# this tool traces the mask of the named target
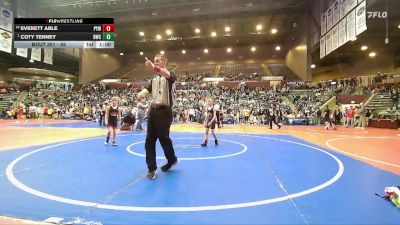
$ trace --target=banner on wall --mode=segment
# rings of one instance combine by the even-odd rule
[[[356,35],[358,35],[367,30],[366,19],[366,1],[364,1],[364,2],[357,6],[356,10]]]
[[[35,61],[41,61],[41,48],[32,48],[31,51],[31,59]]]
[[[340,16],[339,4],[339,0],[336,0],[333,5],[333,25],[337,24],[338,23],[340,19],[339,20]]]
[[[355,10],[353,10],[347,15],[346,20],[347,38],[347,40],[352,40],[356,38],[355,21]]]
[[[11,53],[12,51],[12,33],[8,31],[0,29],[0,51],[5,51],[3,52]]]
[[[326,47],[326,55],[329,55],[332,51],[332,30],[330,31],[326,34],[326,41],[325,39]]]
[[[346,10],[347,6],[346,8],[347,1],[345,0],[340,0],[339,8],[340,14],[340,20],[344,18],[345,18],[346,14],[347,14]]]
[[[347,10],[345,11],[349,12],[354,9],[357,5],[357,0],[346,0],[347,2]]]
[[[22,56],[20,57],[28,58],[28,48],[17,48],[16,53],[17,56]]]
[[[320,40],[320,58],[321,60],[324,56],[325,58],[325,36],[322,36]]]
[[[338,25],[339,26],[338,29],[338,43],[339,47],[343,45],[348,41],[347,37],[346,24],[346,18],[342,20],[341,20]]]
[[[333,8],[334,7],[330,6],[327,11],[326,14],[327,12],[327,31],[329,31],[332,27],[333,23],[332,25],[333,10]]]
[[[44,48],[44,58],[43,62],[49,64],[53,65],[53,49],[51,48]]]
[[[338,42],[338,29],[339,25],[337,25],[333,27],[332,31],[332,35],[331,40],[332,38],[332,51],[336,50],[339,47]]]
[[[12,32],[13,26],[13,13],[12,11],[2,7],[0,7],[0,29],[6,30],[7,31]]]
[[[326,13],[323,13],[321,16],[321,36],[325,34],[326,32]]]

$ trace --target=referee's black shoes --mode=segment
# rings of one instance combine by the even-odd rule
[[[175,165],[179,162],[178,161],[177,159],[174,163],[169,163],[169,162],[162,166],[161,169],[163,172],[167,172],[169,170]]]

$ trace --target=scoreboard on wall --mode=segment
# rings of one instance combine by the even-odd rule
[[[114,18],[14,18],[14,47],[17,48],[114,48],[115,33],[114,30]]]

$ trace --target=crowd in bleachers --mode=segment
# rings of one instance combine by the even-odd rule
[[[294,114],[289,105],[283,101],[289,92],[285,88],[277,90],[270,88],[259,88],[251,89],[242,84],[235,88],[220,87],[213,83],[187,83],[183,85],[181,83],[177,83],[176,103],[174,109],[174,120],[177,122],[201,122],[205,106],[206,98],[212,97],[221,108],[227,119],[231,123],[236,123],[257,124],[266,123],[269,111],[278,111],[282,116],[281,121],[285,115]],[[136,94],[137,90],[130,87],[122,89],[114,89],[110,90],[101,85],[88,84],[73,90],[56,91],[49,88],[30,88],[26,98],[23,103],[24,107],[24,111],[27,118],[78,118],[92,120],[98,118],[103,114],[111,96],[117,96],[121,98],[120,106],[124,113],[131,111],[136,114],[137,109],[135,109],[137,103]]]
[[[191,82],[194,81],[186,76],[176,83],[176,101],[173,112],[175,122],[202,122],[207,98],[211,97],[220,106],[226,123],[266,124],[271,115],[280,115],[276,117],[279,122],[292,124],[293,118],[302,118],[302,124],[319,124],[323,122],[324,112],[321,106],[334,95],[349,94],[361,87],[371,94],[378,90],[363,86],[361,79],[350,79],[333,82],[321,82],[317,85],[312,86],[310,82],[284,82],[280,85],[266,88],[249,88],[244,81],[234,88],[220,86],[214,82]],[[99,120],[104,117],[105,109],[112,96],[118,96],[120,100],[120,107],[124,115],[130,113],[136,116],[138,101],[135,96],[138,89],[129,85],[125,88],[117,89],[109,89],[103,84],[88,84],[77,87],[61,83],[59,84],[37,81],[30,84],[25,90],[27,94],[22,106],[15,106],[8,105],[8,110],[3,110],[0,116],[4,118],[15,118],[22,107],[26,118],[53,118]],[[342,112],[339,107],[333,107],[331,111],[333,120],[337,124],[344,123],[349,126],[354,126],[358,124],[358,110],[354,109],[354,120],[349,120],[351,109],[346,109]],[[398,102],[398,93],[396,88],[391,97]],[[371,116],[373,111],[366,108],[365,113]],[[148,106],[149,98],[140,103]]]
[[[238,123],[259,124],[265,122],[267,110],[272,109],[285,111],[285,113],[290,113],[290,107],[283,103],[284,95],[271,89],[266,89],[260,88],[250,89],[244,85],[240,85],[233,89],[218,86],[214,83],[203,83],[201,84],[186,84],[181,89],[181,85],[178,86],[177,96],[178,96],[175,109],[176,121],[184,121],[196,119],[197,122],[201,122],[201,117],[205,107],[205,99],[209,97],[213,98],[223,111],[225,119],[229,119],[232,123]]]
[[[269,88],[259,88],[251,89],[242,84],[233,89],[218,86],[214,83],[192,83],[188,82],[183,85],[177,82],[177,96],[174,111],[174,120],[177,122],[201,122],[205,106],[206,98],[210,97],[215,99],[217,104],[221,107],[226,119],[231,123],[261,124],[266,123],[268,119],[268,115],[271,110],[278,114],[282,115],[279,120],[283,121],[286,116],[296,117],[309,117],[315,114],[319,105],[323,103],[322,99],[328,99],[334,92],[329,92],[327,88],[311,90],[312,95],[298,94],[294,91],[290,91],[290,86],[279,87],[275,89]],[[135,107],[137,103],[135,94],[137,90],[130,88],[109,90],[100,85],[89,84],[83,86],[78,89],[69,91],[57,91],[47,88],[31,88],[24,102],[25,110],[27,118],[79,118],[91,120],[97,118],[104,114],[105,108],[111,96],[119,96],[121,100],[120,104],[123,112],[131,111],[136,112]],[[287,97],[292,100],[295,105],[294,109],[284,100]],[[318,97],[322,92],[325,98]]]
[[[257,80],[261,80],[261,78],[265,73],[262,68],[261,64],[225,64],[221,66],[220,72],[220,76],[226,78],[223,80],[230,81],[238,81]]]
[[[224,81],[246,81],[253,80],[251,81],[261,80],[262,77],[265,76],[265,73],[261,65],[262,64],[226,64],[222,65],[217,70],[217,65],[207,65],[199,67],[193,68],[178,68],[176,72],[179,74],[178,81],[183,82],[196,82],[201,81],[205,78],[213,77],[224,78]]]
[[[212,77],[214,76],[217,65],[205,65],[203,66],[197,66],[192,68],[182,67],[184,68],[179,67],[176,69],[176,73],[179,74],[178,79],[178,81],[191,82],[195,82],[200,81],[204,78],[208,77]]]

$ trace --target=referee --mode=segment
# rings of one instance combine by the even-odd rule
[[[166,70],[167,58],[163,55],[156,55],[154,59],[154,63],[149,60],[145,56],[145,66],[149,69],[157,74],[143,90],[138,95],[139,100],[150,92],[152,97],[152,100],[149,113],[148,114],[147,133],[145,144],[146,157],[146,161],[148,169],[147,178],[152,180],[155,179],[157,167],[156,160],[156,141],[158,138],[164,151],[164,154],[168,161],[168,162],[160,168],[164,172],[168,171],[170,168],[178,162],[177,158],[175,154],[172,142],[169,136],[170,132],[170,128],[172,121],[172,107],[174,99],[174,83],[176,79],[176,74],[172,71]]]

